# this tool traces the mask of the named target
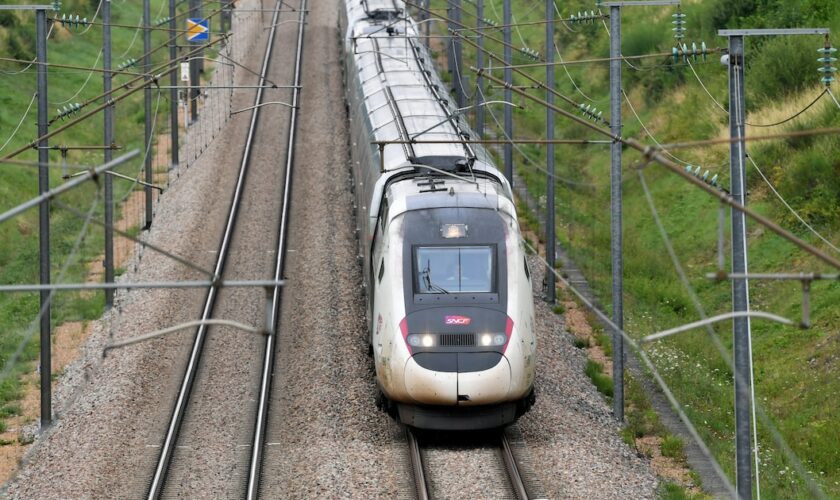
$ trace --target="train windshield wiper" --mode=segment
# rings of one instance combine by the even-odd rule
[[[427,291],[437,293],[449,294],[450,292],[444,288],[436,284],[431,281],[430,261],[427,261],[427,265],[425,269],[421,272],[424,282]]]

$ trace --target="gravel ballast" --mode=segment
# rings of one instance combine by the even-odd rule
[[[301,108],[293,184],[284,291],[261,489],[263,498],[370,497],[411,497],[414,491],[401,427],[374,406],[376,388],[365,342],[365,318],[348,168],[348,135],[341,83],[337,20],[341,0],[312,0],[305,35]],[[115,307],[96,327],[83,356],[62,381],[57,407],[65,409],[53,428],[33,447],[19,475],[7,487],[8,496],[24,498],[71,498],[138,497],[145,495],[191,340],[190,334],[179,334],[117,350],[101,361],[101,348],[110,336],[125,338],[197,318],[204,296],[204,290],[122,292]],[[516,426],[519,455],[527,455],[528,474],[548,498],[653,498],[657,482],[648,462],[623,444],[607,403],[584,374],[585,352],[575,348],[561,318],[537,297],[538,357],[537,404]],[[185,432],[196,437],[199,426],[211,429],[211,443],[191,438],[179,457],[187,459],[168,493],[175,496],[209,498],[240,496],[243,481],[240,456],[247,454],[250,438],[237,423],[249,412],[258,382],[248,357],[261,361],[261,338],[229,329],[215,329],[208,345],[210,355],[202,368],[203,382]],[[212,268],[239,161],[249,114],[235,114],[214,144],[160,199],[150,240],[207,268]],[[227,278],[269,278],[276,235],[280,197],[273,185],[284,158],[287,113],[278,109],[261,130],[255,159],[267,165],[248,179],[252,186],[267,184],[249,195]],[[486,487],[501,469],[484,450],[472,453],[467,445],[456,453],[431,451],[442,497],[495,497],[503,486]],[[263,290],[226,290],[221,297],[217,316],[261,326],[264,300]],[[129,280],[200,279],[200,275],[146,250],[141,261],[122,278]],[[294,41],[284,40],[271,71],[280,85],[289,82]],[[253,28],[257,42],[242,64],[257,69],[265,41],[262,27]],[[252,105],[253,92],[236,92],[234,110]],[[534,284],[542,283],[542,266],[531,258]],[[461,486],[450,488],[444,473],[459,475]],[[296,23],[287,23],[280,32],[295,33]],[[253,83],[254,79],[239,72],[240,83]],[[259,1],[243,3],[243,8],[258,8]],[[269,100],[287,99],[278,90]]]

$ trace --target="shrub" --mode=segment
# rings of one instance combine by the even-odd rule
[[[809,37],[774,37],[764,42],[761,51],[756,51],[752,57],[747,54],[747,70],[745,78],[750,95],[748,100],[760,105],[781,97],[800,91],[806,87],[817,82],[819,76],[815,69],[815,41]]]

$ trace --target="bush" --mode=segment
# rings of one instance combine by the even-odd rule
[[[799,91],[817,82],[819,78],[814,54],[819,43],[811,37],[786,37],[774,37],[764,42],[761,51],[754,52],[754,56],[750,57],[750,51],[746,53],[747,69],[745,79],[748,83],[749,100],[759,105]]]
[[[17,17],[13,11],[0,11],[0,26],[10,28],[18,25],[19,21]]]

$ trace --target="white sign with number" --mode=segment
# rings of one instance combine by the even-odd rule
[[[190,80],[189,62],[182,62],[180,65],[180,70],[181,78],[180,78],[182,82],[189,82]]]

